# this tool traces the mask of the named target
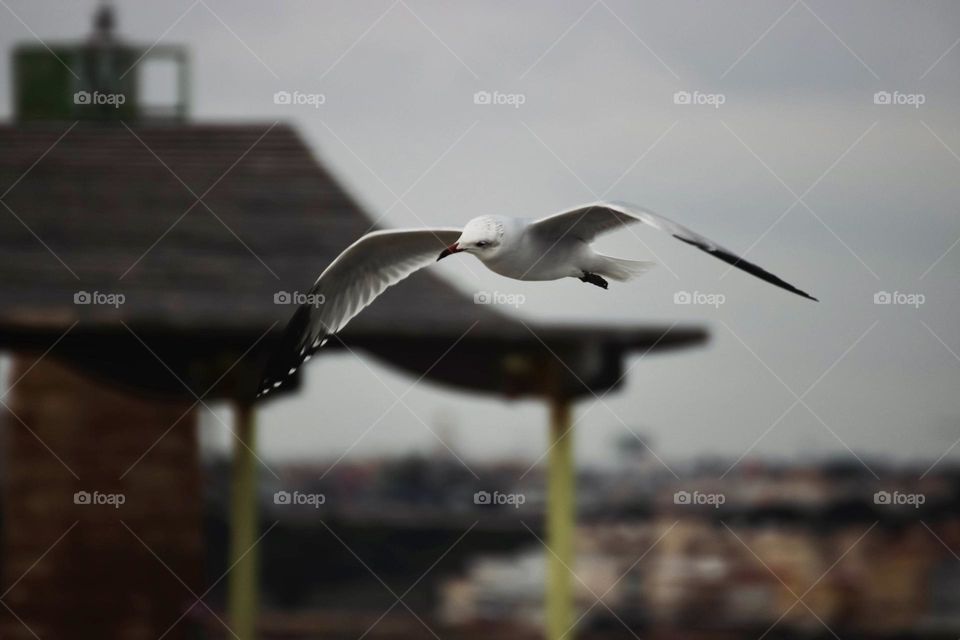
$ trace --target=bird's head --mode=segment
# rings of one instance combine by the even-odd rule
[[[504,232],[504,225],[502,220],[494,216],[482,216],[470,220],[464,228],[458,241],[446,248],[438,257],[438,261],[454,253],[465,252],[471,253],[482,259],[486,259],[497,253],[502,244]]]

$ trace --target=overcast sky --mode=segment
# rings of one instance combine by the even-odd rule
[[[639,280],[602,290],[576,282],[518,283],[450,259],[436,269],[469,295],[481,289],[523,294],[527,300],[515,313],[541,321],[704,323],[713,334],[708,348],[637,360],[622,391],[577,406],[577,456],[594,464],[610,459],[613,441],[634,428],[668,462],[700,455],[794,457],[838,453],[934,462],[960,438],[959,196],[960,190],[960,6],[955,2],[694,1],[468,2],[410,0],[363,2],[179,0],[117,1],[120,32],[132,41],[188,44],[192,57],[192,118],[198,121],[289,121],[368,212],[388,227],[459,224],[484,213],[539,216],[601,197],[649,206],[742,253],[822,300],[816,305],[774,288],[655,232],[620,233],[600,243],[611,254],[659,261],[659,267]],[[368,360],[337,354],[314,359],[307,369],[305,392],[270,405],[262,413],[261,447],[267,458],[360,456],[435,449],[438,432],[465,460],[509,456],[536,460],[546,447],[546,411],[537,403],[473,397],[420,384],[389,409],[414,381]],[[3,0],[0,9],[0,51],[36,36],[53,42],[87,35],[94,1]],[[321,106],[274,104],[277,90],[323,95]],[[674,304],[680,291],[724,295],[720,307]],[[10,117],[10,69],[0,64],[0,117]],[[877,291],[914,295],[893,300],[923,304],[874,304]],[[475,104],[478,91],[488,91],[504,104]],[[214,442],[226,437],[209,418],[205,427]],[[889,92],[892,104],[875,104],[875,93]]]

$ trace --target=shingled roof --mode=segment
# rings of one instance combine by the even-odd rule
[[[77,122],[0,125],[0,200],[7,210],[0,212],[0,344],[8,347],[50,340],[78,320],[77,335],[127,334],[126,326],[203,354],[225,343],[244,349],[274,323],[277,334],[294,309],[274,302],[276,292],[305,291],[321,269],[352,241],[371,229],[371,221],[312,155],[297,133],[285,124],[205,125]],[[665,327],[586,329],[538,327],[535,337],[527,326],[490,307],[479,305],[433,274],[422,272],[384,294],[345,331],[344,338],[406,368],[425,370],[437,355],[430,349],[403,356],[396,339],[403,336],[446,347],[469,328],[478,357],[493,344],[548,345],[565,351],[587,339],[618,351],[638,348],[679,346],[704,340],[703,330],[676,328],[663,337]],[[118,307],[74,304],[74,296],[80,292],[122,293],[125,302]],[[439,369],[436,374],[455,384],[471,384],[470,375]]]

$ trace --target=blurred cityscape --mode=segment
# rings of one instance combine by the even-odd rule
[[[869,461],[869,469],[853,458],[802,462],[704,461],[666,467],[631,437],[607,468],[579,471],[575,575],[577,634],[583,637],[758,637],[955,638],[960,630],[960,526],[960,468],[906,468]],[[264,630],[267,637],[430,637],[433,629],[442,637],[538,637],[542,622],[547,551],[542,530],[545,512],[544,469],[525,460],[466,465],[443,449],[433,454],[273,467],[282,480],[261,473],[262,529],[272,531],[262,542]],[[217,576],[226,569],[225,526],[229,492],[226,462],[210,458],[206,465],[210,573]]]
[[[83,638],[135,640],[464,639],[955,639],[960,637],[960,467],[957,446],[956,224],[957,4],[912,9],[897,3],[732,3],[514,3],[358,3],[142,2],[0,2],[0,239],[4,255],[0,321],[0,640]],[[606,197],[659,205],[748,253],[812,284],[825,303],[795,307],[695,260],[677,270],[629,237],[623,255],[653,255],[663,276],[599,297],[593,287],[537,288],[447,265],[386,293],[324,351],[332,358],[264,405],[252,398],[298,299],[323,267],[372,228],[448,226],[488,212],[539,214]],[[451,405],[474,419],[465,445],[425,448],[416,411]],[[575,413],[615,391],[625,420],[645,420],[677,459],[653,454],[651,434],[606,442],[621,426]],[[796,399],[760,438],[783,420],[780,440],[741,458],[704,457],[725,443],[748,441],[780,401],[760,380]],[[805,447],[803,425],[786,416],[799,404],[831,433],[824,446]],[[546,414],[550,452],[531,439],[507,449],[532,416]],[[843,425],[842,437],[803,400],[819,384],[824,417]],[[690,360],[643,362],[646,355],[702,348]],[[223,440],[204,442],[210,417]],[[362,410],[387,408],[369,427]],[[412,415],[385,419],[400,404]]]

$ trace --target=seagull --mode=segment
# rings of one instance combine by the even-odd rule
[[[664,232],[771,284],[813,301],[817,299],[767,271],[685,227],[644,208],[618,202],[597,202],[535,220],[497,215],[485,215],[470,220],[463,229],[447,228],[384,230],[367,233],[348,247],[321,273],[308,294],[309,303],[300,306],[288,324],[278,348],[269,361],[256,397],[267,395],[287,383],[296,370],[384,291],[422,268],[457,253],[471,253],[493,272],[512,279],[527,281],[547,281],[571,277],[607,290],[608,280],[626,281],[649,270],[655,263],[610,257],[594,251],[591,244],[597,236],[630,225],[643,224]]]

